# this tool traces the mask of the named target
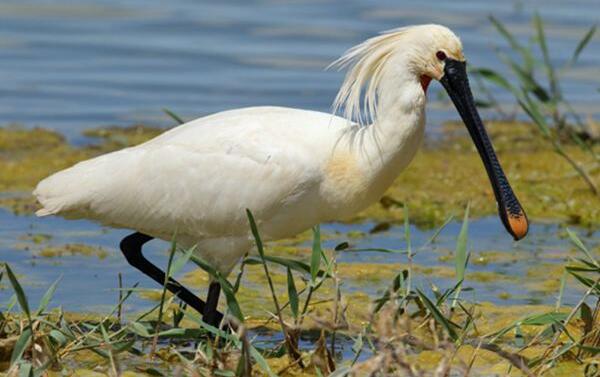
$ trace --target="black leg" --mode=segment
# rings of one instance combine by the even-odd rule
[[[153,237],[137,232],[126,236],[121,242],[120,247],[128,263],[151,278],[162,286],[165,280],[165,273],[145,258],[142,253],[142,245],[153,239]],[[206,317],[205,309],[207,306],[204,302],[174,279],[170,278],[167,284],[167,289],[188,305]],[[216,311],[216,306],[219,292],[217,291],[216,299],[214,299],[214,305],[211,311],[211,317],[217,325],[222,321],[223,315]],[[212,290],[212,283],[209,291],[209,299],[212,298],[210,294]]]
[[[220,284],[217,282],[212,282],[209,287],[209,289],[203,317],[204,322],[218,328],[220,324],[222,317],[223,316],[219,317],[220,313],[217,311],[217,307],[220,293]]]

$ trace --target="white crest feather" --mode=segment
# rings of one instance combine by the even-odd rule
[[[369,39],[345,52],[343,56],[331,64],[328,68],[333,67],[340,69],[347,68],[347,73],[333,104],[333,112],[336,113],[343,108],[343,116],[350,121],[354,121],[362,125],[375,121],[377,114],[378,91],[380,87],[383,67],[398,46],[398,42],[411,27],[404,27],[387,31],[378,36]]]

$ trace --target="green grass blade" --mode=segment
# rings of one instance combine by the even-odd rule
[[[8,264],[5,264],[5,269],[7,273],[9,279],[15,293],[20,306],[22,310],[27,316],[30,324],[31,324],[31,315],[27,298],[24,291],[22,287],[18,281],[12,270]]]
[[[527,317],[520,319],[505,327],[489,335],[491,337],[490,342],[493,343],[501,337],[511,331],[517,326],[525,325],[528,326],[543,326],[559,324],[563,321],[568,317],[568,313],[551,312],[547,312],[549,313],[537,314]]]
[[[457,286],[451,306],[455,307],[461,291],[462,283],[464,280],[468,259],[468,234],[469,222],[470,202],[466,207],[460,232],[459,233],[457,240],[455,252],[455,269]]]
[[[261,354],[254,346],[250,345],[249,349],[250,353],[250,354],[257,364],[269,377],[277,377],[277,376],[270,368],[267,362]]]
[[[456,273],[457,281],[463,280],[465,275],[467,256],[468,230],[469,226],[469,222],[470,202],[466,207],[460,232],[457,240],[455,254],[455,269]]]
[[[51,284],[51,285],[45,293],[39,303],[38,308],[35,314],[35,318],[36,317],[43,313],[46,309],[56,290],[57,286],[60,281],[62,277],[59,277],[55,282]]]
[[[226,298],[228,309],[234,317],[242,323],[244,322],[244,316],[240,306],[235,296],[234,292],[233,287],[226,279],[221,276],[221,274],[217,274],[217,278],[220,284],[224,294]]]
[[[565,320],[568,316],[568,314],[564,313],[549,312],[547,313],[541,314],[528,317],[520,321],[521,324],[526,325],[533,325],[537,326],[548,325],[558,323]]]
[[[522,45],[499,20],[492,16],[490,16],[489,19],[500,35],[504,37],[508,42],[512,49],[520,54],[522,58],[524,63],[523,72],[529,75],[532,74],[533,69],[535,65],[535,59],[532,54],[530,50]]]
[[[411,242],[410,222],[409,221],[409,210],[407,204],[403,207],[404,227],[406,246],[407,253],[409,257],[412,257]]]
[[[237,346],[235,347],[241,348],[241,343],[240,339],[226,332],[208,324],[203,321],[196,314],[186,310],[185,315],[201,325],[205,329],[215,335],[223,339],[233,342]],[[260,353],[254,346],[250,345],[249,352],[252,357],[260,368],[270,377],[277,377],[276,373],[273,373],[268,364],[264,358]]]
[[[31,329],[31,327],[26,327],[20,335],[15,344],[11,356],[11,362],[10,360],[11,365],[19,361],[22,357],[24,353],[31,343],[33,336]]]
[[[508,30],[498,19],[493,16],[489,16],[489,19],[498,32],[508,41],[511,47],[515,50],[520,50],[525,49]]]
[[[264,259],[264,249],[262,241],[253,215],[249,209],[246,209],[246,213],[250,224],[251,230],[252,233],[255,241],[258,252],[262,259],[263,257]]]
[[[409,209],[406,203],[403,208],[404,226],[405,237],[407,258],[408,262],[408,275],[406,281],[406,289],[405,293],[407,297],[411,294],[412,286],[412,277],[413,273],[412,258],[413,258],[411,246],[411,237],[409,215]]]
[[[131,322],[129,325],[131,331],[140,336],[144,337],[149,338],[152,336],[148,330],[144,325],[139,322]]]
[[[172,239],[170,252],[169,256],[162,289],[157,322],[155,332],[158,332],[160,324],[162,323],[165,305],[166,294],[167,292],[167,287],[169,280],[169,278],[172,274],[171,270],[175,252],[176,252],[176,235],[174,234]],[[155,345],[157,340],[155,339],[152,349],[151,353],[154,353],[155,349]]]
[[[587,45],[591,40],[595,33],[597,28],[597,25],[593,25],[583,37],[578,44],[574,51],[572,56],[567,65],[568,66],[570,66],[576,63],[580,54]]]
[[[313,243],[312,248],[310,269],[311,277],[311,284],[315,284],[318,275],[320,264],[322,251],[321,246],[320,227],[321,226],[317,225],[312,228],[313,234]]]
[[[422,302],[431,314],[435,321],[443,327],[446,331],[450,337],[454,341],[458,339],[458,334],[456,333],[455,326],[446,318],[443,315],[435,305],[427,297],[424,293],[417,288],[416,291],[420,298]]]
[[[189,261],[192,255],[196,248],[196,245],[195,245],[184,252],[184,254],[180,256],[172,262],[172,265],[169,272],[169,277],[173,276],[179,272]]]
[[[567,233],[572,243],[581,251],[586,255],[590,262],[592,262],[596,267],[600,267],[600,266],[591,253],[588,249],[579,238],[576,233],[571,230],[568,228],[566,228]]]
[[[33,373],[33,367],[31,363],[29,362],[24,362],[19,365],[19,377],[31,377]]]
[[[293,275],[290,268],[288,266],[287,271],[287,278],[288,294],[290,306],[294,319],[298,319],[299,309],[299,302],[297,290],[295,284]]]
[[[473,73],[477,74],[484,78],[488,81],[495,84],[500,87],[513,92],[516,90],[509,81],[500,74],[490,69],[477,67],[469,70]]]
[[[464,280],[458,280],[453,287],[446,290],[441,294],[438,297],[436,302],[436,306],[439,306],[446,302],[447,299],[457,292],[457,291],[462,284]]]
[[[399,250],[383,248],[356,248],[358,249],[351,248],[353,249],[348,249],[343,251],[348,253],[365,252],[379,252],[383,253],[402,254],[407,254],[407,250]]]
[[[524,92],[524,99],[518,99],[519,104],[528,115],[545,137],[550,138],[552,137],[548,124],[545,118],[540,111],[536,103]]]
[[[278,301],[274,286],[271,275],[269,271],[267,262],[266,262],[263,248],[259,233],[253,217],[251,211],[247,209],[248,220],[249,220],[255,240],[261,259],[262,264],[268,284],[277,315],[283,331],[286,331],[285,325],[281,313],[281,308]],[[231,292],[234,294],[236,292]]]
[[[419,250],[421,250],[425,248],[429,245],[434,243],[437,239],[437,238],[446,227],[447,225],[451,223],[455,216],[451,215],[444,221],[444,222],[441,226],[437,228],[433,235],[421,246],[420,245]],[[396,252],[400,252],[402,251],[398,251]]]
[[[560,281],[559,293],[557,299],[556,306],[555,304],[555,309],[557,312],[560,308],[562,304],[562,300],[566,283],[567,274],[567,270],[564,270]]]
[[[600,284],[593,280],[576,273],[572,271],[567,267],[567,271],[581,283],[589,288],[593,290],[595,295],[600,295]]]
[[[582,264],[583,265],[573,265],[567,266],[568,269],[573,271],[586,272],[593,272],[600,273],[600,267],[598,267],[591,262],[585,259],[580,258],[576,258],[574,259]]]
[[[582,345],[577,346],[582,350],[591,354],[592,357],[597,355],[600,354],[600,347],[597,347]]]
[[[165,108],[164,107],[163,112],[178,123],[178,125],[182,125],[182,124],[186,123],[183,119],[173,112],[170,110]]]
[[[543,326],[554,325],[560,328],[564,329],[563,322],[568,318],[568,314],[566,313],[549,312],[544,314],[534,315],[526,318],[516,323],[517,325],[536,326]]]
[[[54,329],[50,331],[49,336],[52,339],[54,343],[60,347],[64,347],[67,343],[68,340],[66,335],[62,332],[58,330]]]
[[[554,67],[551,62],[548,50],[547,43],[544,31],[544,27],[543,22],[538,12],[534,14],[533,20],[534,26],[536,30],[537,38],[539,44],[542,51],[543,60],[550,86],[553,101],[558,101],[561,97],[559,89],[558,82],[556,78]]]
[[[513,72],[517,77],[525,91],[530,92],[534,94],[536,98],[542,102],[547,103],[551,100],[551,97],[545,89],[537,82],[535,78],[532,74],[528,72],[516,62],[507,55],[502,53],[499,53],[500,58]]]
[[[212,276],[216,276],[218,273],[213,267],[201,258],[193,254],[190,256],[190,260],[193,262],[202,269]]]
[[[218,281],[225,296],[225,300],[227,301],[227,306],[232,315],[237,318],[240,322],[244,322],[244,315],[241,310],[240,305],[235,297],[235,292],[232,285],[216,270],[209,264],[201,258],[193,254],[190,256],[190,260],[198,265],[202,269],[207,272]]]
[[[184,315],[201,326],[205,330],[214,335],[225,340],[230,341],[235,343],[240,341],[234,335],[227,332],[223,330],[217,328],[203,321],[198,314],[192,311],[184,311]]]
[[[265,256],[264,259],[269,262],[274,263],[298,272],[309,274],[310,272],[310,266],[305,263],[300,261],[282,257],[274,256]],[[250,256],[245,259],[244,262],[245,264],[252,265],[262,264],[262,260],[258,258]]]

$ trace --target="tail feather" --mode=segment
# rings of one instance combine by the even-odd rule
[[[45,207],[38,209],[35,213],[35,215],[38,217],[42,217],[56,214],[60,212],[60,208],[49,208]]]
[[[36,216],[41,217],[48,216],[57,213],[58,211],[51,210],[46,208],[42,208],[38,210],[35,213]]]
[[[71,167],[53,174],[39,182],[33,193],[42,207],[36,212],[37,216],[59,215],[69,217],[85,217],[93,201],[98,199],[98,195],[103,191],[116,169],[110,162],[116,157],[121,158],[123,154],[117,155],[118,151],[81,162]],[[125,161],[118,161],[122,164]]]
[[[72,178],[75,178],[71,171],[75,166],[52,175],[41,181],[33,192],[33,194],[42,207],[35,213],[38,217],[58,214],[70,208],[78,207],[81,204],[77,197],[78,193],[74,190]]]

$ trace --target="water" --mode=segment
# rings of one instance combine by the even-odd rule
[[[172,123],[160,110],[166,107],[188,119],[231,108],[256,105],[280,105],[327,111],[342,79],[341,73],[323,69],[349,47],[380,31],[409,24],[436,22],[449,26],[461,36],[468,58],[473,64],[504,70],[493,51],[493,46],[506,46],[485,18],[491,13],[505,22],[519,38],[526,40],[530,31],[529,22],[533,11],[538,8],[547,22],[551,53],[560,63],[569,58],[573,48],[589,26],[600,21],[596,0],[501,2],[463,0],[450,2],[385,0],[381,1],[245,1],[223,2],[187,0],[143,1],[3,0],[0,8],[0,124],[15,122],[30,126],[38,125],[58,129],[75,142],[82,142],[80,132],[86,128],[109,124],[126,125],[136,122],[169,127]],[[586,114],[598,115],[596,88],[600,86],[600,39],[596,37],[582,55],[579,68],[563,80],[563,89],[576,108]],[[438,85],[433,85],[429,115],[430,130],[443,121],[457,117],[452,109],[437,100]],[[510,97],[502,93],[500,101],[509,101]]]
[[[32,216],[17,216],[0,209],[0,252],[3,262],[8,262],[21,279],[31,303],[38,302],[51,283],[60,277],[60,284],[53,300],[54,305],[61,305],[69,311],[96,312],[108,312],[115,306],[118,296],[118,273],[122,273],[124,287],[131,287],[138,281],[142,288],[159,289],[156,283],[128,265],[118,248],[119,241],[129,232],[122,230],[106,229],[84,220],[70,221],[55,217],[39,218]],[[571,248],[567,239],[560,237],[561,231],[556,225],[536,223],[532,225],[528,237],[517,243],[511,241],[496,217],[489,217],[472,222],[470,226],[470,250],[472,254],[468,271],[482,276],[493,274],[489,279],[467,278],[464,286],[471,287],[478,296],[464,292],[465,299],[478,302],[487,301],[497,304],[554,304],[558,290],[549,293],[538,285],[554,278],[546,275],[529,276],[530,271],[548,270],[554,266],[561,270]],[[442,289],[450,288],[455,284],[453,252],[461,224],[453,221],[439,235],[434,243],[423,247],[436,230],[421,230],[411,226],[411,238],[415,265],[427,268],[440,268],[450,272],[445,274],[415,272],[417,286],[428,292],[432,283]],[[353,250],[372,247],[405,250],[404,230],[402,226],[393,226],[386,232],[368,234],[375,224],[367,223],[353,225],[334,223],[322,225],[323,246],[329,249],[344,241],[350,241]],[[339,252],[337,258],[339,263],[351,265],[372,264],[387,265],[407,262],[404,254],[364,252]],[[365,292],[374,300],[391,284],[391,279],[369,279],[359,276],[343,280],[344,293]],[[68,244],[81,243],[101,248],[105,251],[101,256],[77,255],[58,257],[42,257],[38,251],[47,246]],[[144,247],[146,255],[159,266],[166,267],[169,244],[162,241],[153,241]],[[137,312],[151,307],[152,303],[135,294],[127,300],[125,308],[131,312]],[[566,289],[564,299],[565,305],[575,305],[583,292],[574,284]],[[600,244],[600,232],[578,231],[584,242],[592,248]],[[51,234],[53,238],[40,244],[26,240],[27,234]],[[6,303],[13,293],[6,280],[0,290],[0,304]],[[496,259],[482,264],[478,258],[492,250]],[[363,232],[359,237],[352,237],[350,232]],[[188,265],[181,274],[192,270],[194,266]],[[257,289],[267,289],[262,284]],[[509,294],[508,299],[500,294]],[[559,280],[561,271],[555,278]]]
[[[117,246],[128,231],[103,228],[86,220],[70,221],[55,217],[16,216],[6,210],[0,210],[0,254],[16,273],[26,293],[31,307],[35,307],[52,282],[61,278],[50,307],[62,306],[68,312],[107,313],[114,309],[119,297],[117,275],[122,273],[124,287],[131,287],[138,282],[141,289],[160,289],[156,283],[127,264]],[[566,259],[576,255],[564,233],[556,224],[533,223],[528,237],[517,243],[510,240],[496,217],[488,217],[470,222],[469,243],[471,259],[461,298],[467,303],[490,302],[497,305],[555,305],[559,289],[543,289],[546,282],[559,279]],[[418,269],[414,276],[414,286],[430,294],[433,284],[443,291],[455,285],[453,252],[461,224],[455,221],[448,224],[439,234],[433,243],[428,243],[436,230],[422,230],[412,225],[410,230],[415,266],[434,269],[431,274]],[[349,241],[352,249],[361,249],[373,247],[406,250],[405,231],[402,226],[392,225],[387,231],[370,234],[376,223],[366,222],[359,224],[330,223],[322,226],[323,248],[330,250],[343,241]],[[338,264],[348,266],[375,265],[377,270],[401,263],[406,265],[406,255],[364,251],[358,252],[337,252]],[[365,305],[381,296],[391,283],[391,279],[378,279],[366,278],[360,274],[342,279],[342,294],[347,297],[356,292],[366,293],[370,298],[359,303]],[[60,246],[67,243],[82,243],[104,249],[103,257],[76,255],[51,258],[40,256],[39,249],[54,245]],[[251,332],[256,346],[275,347],[282,341],[282,333],[258,327]],[[168,242],[152,241],[144,247],[145,255],[159,266],[166,267]],[[123,311],[129,316],[146,311],[156,304],[135,293],[124,302]],[[340,335],[336,344],[337,359],[349,360],[353,358],[353,339]],[[571,279],[566,287],[562,301],[565,306],[576,305],[584,291]],[[600,246],[600,231],[587,231],[574,229],[591,249]],[[0,285],[0,308],[4,307],[14,293],[6,278]],[[310,349],[319,337],[319,332],[303,334],[299,347]],[[264,294],[263,301],[269,299],[266,284],[244,278],[244,283]],[[32,234],[51,234],[52,238],[37,245],[27,238]],[[364,360],[371,356],[371,351],[365,346],[359,360]],[[491,251],[493,256],[488,263],[480,263],[482,257]],[[179,275],[183,275],[194,268],[190,263]],[[310,247],[310,241],[305,241],[300,247]],[[281,291],[286,289],[278,284],[275,288]],[[436,270],[450,272],[438,275]],[[271,272],[278,270],[272,265]],[[242,305],[246,314],[248,307]],[[202,297],[207,293],[197,292]]]

